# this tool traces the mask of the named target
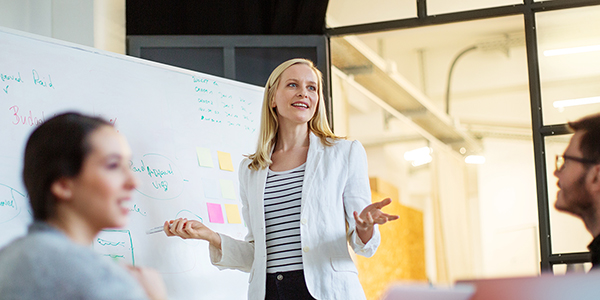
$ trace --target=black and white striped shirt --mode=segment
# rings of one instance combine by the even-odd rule
[[[273,172],[269,168],[265,187],[264,200],[266,231],[267,259],[267,273],[294,271],[303,269],[302,260],[300,229],[301,205],[302,186],[303,182],[305,168],[305,164],[294,169],[280,172]]]

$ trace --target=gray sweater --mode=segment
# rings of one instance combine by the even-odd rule
[[[98,254],[89,248],[73,243],[65,234],[43,222],[34,222],[30,227],[27,235],[14,241],[0,251],[0,300],[17,299],[133,299],[147,299],[145,292],[137,282],[123,267],[104,259]]]

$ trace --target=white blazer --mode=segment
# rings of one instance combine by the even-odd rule
[[[374,254],[380,242],[380,235],[376,224],[372,238],[364,245],[356,233],[353,212],[360,212],[372,202],[368,176],[366,153],[359,141],[338,140],[333,146],[324,146],[316,135],[310,132],[308,152],[301,199],[301,230],[302,256],[305,279],[309,291],[313,297],[320,300],[333,299],[366,299],[358,278],[358,272],[349,254],[348,243],[357,254],[369,257]],[[248,228],[248,233],[243,242],[221,234],[222,250],[210,246],[211,262],[221,269],[238,269],[250,273],[248,300],[263,300],[265,296],[266,278],[266,253],[264,207],[264,192],[266,181],[267,169],[256,171],[247,168],[251,160],[245,159],[240,163],[239,176],[243,217]]]

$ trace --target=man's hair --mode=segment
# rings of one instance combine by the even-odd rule
[[[600,163],[600,113],[598,114],[590,115],[573,122],[569,122],[568,125],[573,131],[582,131],[583,133],[580,143],[580,150],[583,154],[584,158],[596,161],[596,162]]]

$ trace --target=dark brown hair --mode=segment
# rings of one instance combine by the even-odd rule
[[[595,162],[600,163],[600,113],[598,114],[590,115],[573,122],[569,122],[568,125],[573,131],[584,131],[580,142],[580,150],[586,159],[594,160]]]
[[[70,112],[58,115],[44,122],[32,132],[27,142],[24,157],[23,180],[29,196],[34,219],[44,221],[53,216],[57,200],[51,191],[52,184],[60,178],[77,176],[80,172],[83,162],[90,150],[88,138],[92,132],[103,126],[113,126],[101,118],[87,116],[77,113]]]

